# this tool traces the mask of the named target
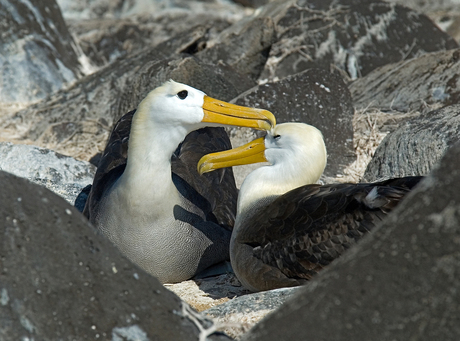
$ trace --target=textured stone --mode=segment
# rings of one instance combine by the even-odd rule
[[[458,340],[460,336],[460,325],[457,320],[460,315],[460,275],[460,168],[460,144],[456,144],[446,154],[434,172],[413,191],[377,229],[320,274],[280,308],[253,328],[242,340],[357,340]]]
[[[363,177],[363,181],[375,181],[382,178],[390,178],[414,175],[425,175],[429,174],[434,165],[438,162],[449,147],[460,141],[460,105],[452,105],[428,113],[415,118],[403,124],[396,130],[386,136],[377,149],[373,157],[367,167]]]
[[[71,0],[57,0],[65,18],[75,20],[122,18],[137,16],[152,17],[155,19],[159,16],[168,15],[181,15],[184,13],[191,18],[194,16],[200,16],[200,14],[206,14],[208,18],[218,15],[224,17],[234,17],[234,20],[241,17],[244,12],[242,7],[235,4],[230,1],[210,0],[176,0],[172,1],[158,0],[113,0],[109,1],[105,0],[81,0],[77,1]],[[204,17],[200,17],[195,23],[199,22]]]
[[[347,73],[351,79],[363,76],[379,66],[407,59],[423,53],[454,48],[458,46],[454,39],[441,30],[426,16],[402,6],[374,0],[302,0],[292,1],[276,2],[263,7],[258,15],[264,16],[269,13],[274,19],[279,33],[278,40],[272,47],[265,70],[262,74],[261,79],[287,76],[312,67],[321,67],[329,69],[331,64]]]
[[[201,16],[191,12],[166,12],[154,19],[141,16],[122,18],[84,20],[86,21],[74,20],[69,21],[69,30],[74,33],[83,51],[95,65],[103,66],[116,60],[139,53],[147,47],[153,49],[157,46],[158,51],[165,55],[176,52],[180,52],[193,54],[205,47],[208,40],[215,36],[231,24],[230,20],[222,19],[217,14],[216,18],[207,16],[203,13]]]
[[[75,160],[74,158],[57,153],[51,150],[29,145],[17,145],[5,142],[0,142],[0,169],[44,186],[65,199],[72,205],[80,191],[89,183],[91,183],[95,172],[95,167],[88,162]]]
[[[192,317],[204,329],[211,328],[212,322],[204,319],[185,305],[179,298],[165,288],[154,278],[132,264],[106,239],[95,232],[84,217],[62,199],[44,188],[5,172],[0,172],[0,203],[1,238],[0,245],[0,340],[34,339],[39,340],[93,340],[97,339],[106,340],[197,340],[200,332]],[[224,340],[228,337],[215,335],[214,339]]]
[[[265,66],[271,46],[275,41],[276,36],[274,23],[271,18],[263,17],[265,18],[257,18],[253,21],[248,22],[242,21],[232,25],[229,29],[225,30],[213,40],[208,43],[212,46],[197,53],[196,56],[202,60],[209,63],[216,64],[223,62],[231,66],[240,73],[244,75],[249,75],[252,79],[257,80]]]
[[[38,2],[3,0],[0,6],[0,26],[2,32],[0,46],[0,102],[31,102],[40,99],[72,82],[82,75],[83,68],[79,60],[78,48],[69,33],[58,6],[54,0],[46,0]]]
[[[349,86],[355,107],[359,109],[370,107],[376,107],[383,111],[400,111],[405,112],[414,110],[425,111],[431,106],[443,106],[458,103],[460,99],[460,49],[429,53],[412,59],[386,65],[376,69],[365,76],[356,80]]]
[[[285,288],[249,294],[235,298],[217,306],[205,310],[203,314],[213,319],[217,323],[226,324],[229,326],[223,331],[227,334],[233,337],[241,337],[244,333],[270,313],[274,312],[288,299],[297,293],[301,287]]]
[[[288,77],[277,82],[271,82],[256,86],[237,97],[233,102],[242,105],[260,107],[271,111],[276,117],[278,123],[294,121],[308,123],[320,129],[325,139],[328,155],[328,162],[325,171],[326,176],[334,177],[342,172],[347,165],[354,161],[355,157],[353,150],[353,128],[352,123],[354,111],[349,91],[339,73],[331,73],[322,69],[311,69],[295,75]],[[231,128],[232,133],[238,129]]]

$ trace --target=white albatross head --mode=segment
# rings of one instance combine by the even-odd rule
[[[327,160],[327,153],[322,134],[318,129],[308,124],[291,122],[277,125],[270,130],[265,137],[257,139],[243,146],[226,151],[206,155],[202,157],[198,164],[198,171],[202,174],[216,169],[267,161],[270,165],[262,167],[256,170],[259,182],[264,181],[269,182],[272,188],[278,187],[283,188],[283,192],[308,184],[316,183],[324,171]]]
[[[170,80],[150,92],[138,106],[138,116],[145,122],[150,121],[157,125],[172,127],[173,126],[181,126],[185,127],[190,131],[206,126],[216,126],[229,125],[249,127],[262,130],[268,130],[276,124],[275,117],[269,111],[261,109],[244,107],[225,102],[209,97],[205,93],[190,86]]]

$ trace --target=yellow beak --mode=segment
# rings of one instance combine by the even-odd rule
[[[267,161],[264,154],[265,148],[264,138],[262,137],[240,147],[220,152],[208,154],[202,157],[198,163],[197,169],[200,174],[201,175],[207,172],[222,168],[235,166],[255,163]]]
[[[235,126],[248,127],[260,130],[269,130],[276,125],[276,120],[273,114],[267,110],[245,107],[232,104],[225,102],[206,96],[204,96],[204,101],[203,105],[204,117],[202,122],[209,122]]]

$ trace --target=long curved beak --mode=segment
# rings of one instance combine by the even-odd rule
[[[222,168],[255,163],[267,161],[264,154],[265,150],[264,136],[237,148],[220,152],[208,154],[202,157],[198,163],[197,169],[200,174],[201,175],[207,172]]]
[[[239,126],[244,127],[248,127],[260,130],[269,130],[276,125],[276,120],[273,114],[266,110],[235,105],[212,98],[208,96],[204,96],[204,101],[203,105],[204,117],[202,122],[209,122],[227,125]]]

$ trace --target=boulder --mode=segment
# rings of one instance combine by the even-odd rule
[[[57,0],[60,7],[66,20],[80,20],[97,19],[124,18],[141,15],[140,16],[157,18],[157,16],[182,14],[184,13],[191,18],[200,14],[205,14],[208,18],[217,15],[224,17],[229,17],[240,18],[244,13],[244,9],[230,1],[208,0],[177,0],[173,1],[155,0],[148,1],[142,0],[114,0],[110,1],[104,0],[85,0],[81,1],[65,0]],[[200,22],[199,18],[195,23]]]
[[[294,121],[308,123],[320,129],[325,139],[328,155],[328,162],[324,174],[329,177],[335,177],[342,172],[345,167],[354,161],[355,157],[353,149],[353,127],[352,123],[354,111],[349,91],[340,74],[336,72],[331,72],[321,69],[310,69],[276,82],[270,82],[259,85],[243,93],[232,101],[236,104],[263,108],[271,111],[276,117],[278,123]],[[231,136],[236,135],[241,129],[231,128]],[[234,169],[237,171],[239,167]]]
[[[383,111],[397,111],[401,112],[416,111],[428,111],[430,107],[438,107],[458,103],[460,99],[460,49],[428,53],[412,59],[386,65],[376,69],[365,76],[354,81],[349,87],[352,95],[355,108],[360,109],[371,107],[376,107]]]
[[[456,144],[449,149],[432,174],[413,190],[376,230],[332,264],[275,312],[263,320],[240,339],[243,340],[381,340],[457,340],[460,335],[460,325],[457,320],[460,315],[460,278],[458,274],[460,270],[460,203],[460,144]]]
[[[84,74],[84,70],[79,58],[84,59],[71,36],[63,19],[59,7],[54,0],[46,0],[34,3],[9,0],[5,0],[0,8],[0,20],[2,24],[2,37],[0,45],[0,102],[8,103],[17,102],[31,102],[39,100],[71,83]]]
[[[231,24],[229,19],[211,16],[207,16],[205,20],[192,12],[178,12],[161,12],[155,18],[140,16],[132,16],[125,18],[81,20],[68,20],[69,29],[75,36],[84,53],[88,56],[95,65],[104,66],[118,59],[126,58],[141,52],[147,48],[156,49],[166,55],[176,52],[180,52],[193,54],[205,47],[207,42]]]
[[[292,297],[302,288],[298,287],[292,288],[284,288],[249,294],[234,298],[224,303],[206,310],[202,313],[217,323],[226,326],[225,333],[235,338],[240,337],[252,327],[269,314],[274,312],[291,297]]]
[[[331,65],[344,71],[352,79],[364,76],[377,67],[407,59],[424,53],[455,48],[458,46],[454,39],[440,29],[426,16],[403,6],[375,0],[308,0],[274,2],[262,7],[256,16],[271,16],[275,22],[279,33],[277,41],[270,50],[270,55],[261,79],[281,78],[314,67],[320,67],[329,69]]]
[[[257,8],[265,5],[268,3],[275,1],[276,0],[233,0],[234,2],[242,5],[246,7],[248,7]]]
[[[415,175],[426,175],[430,173],[433,167],[441,158],[449,147],[460,141],[460,104],[445,107],[428,113],[415,118],[403,124],[396,130],[386,136],[376,150],[374,155],[367,167],[362,180],[366,182],[382,179]]]
[[[60,154],[48,149],[42,148],[35,146],[14,144],[7,142],[0,142],[0,170],[8,172],[20,177],[25,178],[33,182],[44,186],[65,199],[71,204],[73,204],[77,196],[84,187],[89,183],[91,183],[95,173],[96,167],[87,162],[77,160],[71,157]]]
[[[0,283],[0,339],[5,340],[33,339],[40,340],[74,339],[79,340],[99,339],[126,340],[197,340],[200,335],[212,334],[213,322],[205,319],[165,288],[155,279],[127,260],[107,239],[95,233],[94,229],[81,214],[62,199],[44,188],[5,172],[0,172],[0,202],[1,238],[0,249],[1,260]],[[213,335],[213,340],[230,340],[224,335]]]
[[[276,36],[275,27],[272,19],[267,17],[262,17],[249,22],[242,21],[232,25],[231,27],[224,31],[208,43],[210,46],[197,53],[196,56],[205,62],[212,64],[225,63],[231,66],[241,74],[246,75],[257,81],[265,65],[271,46],[275,41]]]

